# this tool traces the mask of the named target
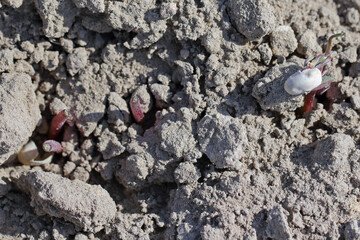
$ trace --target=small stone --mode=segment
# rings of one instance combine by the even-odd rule
[[[94,160],[92,156],[95,150],[95,148],[96,144],[94,140],[90,138],[88,138],[82,143],[81,148],[81,155],[88,161]],[[74,142],[76,142],[75,140]]]
[[[50,104],[49,107],[51,112],[54,116],[60,112],[65,109],[67,109],[67,106],[58,98],[56,96]]]
[[[302,217],[300,213],[301,212],[293,212],[292,215],[292,222],[295,226],[300,228],[304,228],[304,225]]]
[[[39,90],[43,93],[45,93],[49,91],[53,88],[53,84],[49,82],[42,82],[39,87]]]
[[[205,35],[202,39],[202,44],[210,54],[216,54],[220,52],[221,51],[222,35],[223,34],[221,30],[218,28],[212,28],[214,29],[209,29],[209,32],[205,34]]]
[[[50,240],[51,238],[49,232],[45,230],[42,230],[39,235],[39,239],[46,240]]]

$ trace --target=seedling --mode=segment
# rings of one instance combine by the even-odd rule
[[[48,140],[44,142],[42,146],[44,151],[46,152],[50,152],[61,153],[63,149],[62,150],[62,145],[58,141],[52,140]]]
[[[53,154],[48,154],[44,156],[41,158],[39,155],[38,149],[34,141],[29,141],[28,143],[24,145],[22,149],[19,152],[17,156],[18,159],[22,164],[27,165],[34,166],[47,164],[51,162],[53,157]]]
[[[66,122],[71,126],[73,126],[73,123],[69,113],[68,110],[64,109],[64,110],[60,111],[52,120],[50,127],[48,136],[50,140],[45,141],[42,146],[43,146],[43,150],[46,152],[50,152],[61,153],[63,149],[61,143],[53,139],[58,139],[59,136],[63,127]]]
[[[69,113],[68,110],[65,109],[61,111],[52,119],[48,135],[49,139],[44,142],[42,146],[44,151],[50,153],[54,152],[55,153],[61,153],[63,149],[61,143],[55,140],[57,140],[58,139],[62,129],[65,123],[67,123],[71,126],[73,126],[73,123]]]
[[[66,121],[70,125],[72,125],[72,122],[70,118],[70,114],[69,114],[68,110],[64,109],[65,110],[60,111],[52,120],[50,127],[48,136],[50,140],[51,139],[57,139],[59,136],[62,128]]]
[[[330,88],[333,78],[329,76],[324,76],[328,71],[325,66],[333,59],[330,56],[331,43],[333,38],[338,37],[343,35],[343,33],[338,33],[330,37],[328,43],[325,53],[319,55],[315,57],[311,57],[305,60],[303,69],[295,73],[289,77],[286,81],[284,85],[284,90],[291,95],[298,95],[306,93],[303,110],[304,113],[311,112],[315,97],[323,94]]]
[[[52,120],[50,128],[48,134],[49,140],[45,141],[42,146],[44,151],[48,153],[42,158],[40,158],[37,146],[36,146],[35,142],[31,141],[22,148],[18,154],[18,160],[22,163],[26,165],[32,165],[30,166],[38,165],[42,165],[51,162],[53,157],[54,153],[61,153],[63,150],[61,143],[53,139],[58,139],[62,129],[66,121],[70,126],[73,126],[73,122],[70,116],[68,110],[64,109],[57,114]]]
[[[131,111],[133,115],[136,122],[139,123],[144,119],[144,114],[142,109],[141,106],[142,99],[137,95],[139,94],[134,93],[133,94],[130,100],[130,105]]]

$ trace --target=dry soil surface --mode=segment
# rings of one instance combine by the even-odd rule
[[[252,239],[360,239],[360,0],[44,0],[0,0],[0,239],[184,239]],[[291,96],[282,87],[288,77],[303,67],[304,59],[322,53],[330,36],[340,32],[345,34],[333,40],[328,76],[334,77],[333,91],[338,98],[333,101],[323,96],[317,99],[316,109],[304,116],[300,112],[305,95]],[[24,166],[15,158],[23,145],[34,140],[42,156],[41,145],[46,140],[52,118],[63,109],[68,109],[73,118],[74,126],[66,124],[62,139],[63,153],[54,155],[51,163],[38,166]],[[133,94],[140,98],[145,119],[137,124],[130,109],[130,99]]]

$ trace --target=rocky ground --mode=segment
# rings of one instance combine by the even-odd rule
[[[0,239],[7,239],[239,239],[360,239],[360,2],[356,0],[158,0],[30,0],[0,0]],[[335,78],[336,101],[319,97],[316,109],[304,116],[300,112],[305,95],[291,96],[283,88],[285,80],[303,66],[304,59],[322,53],[330,36],[340,32],[346,33],[333,41],[329,74]],[[35,142],[42,156],[41,145],[47,138],[51,119],[63,109],[68,109],[76,123],[73,127],[66,125],[62,143],[63,152],[55,155],[50,163],[37,166],[22,165],[16,157],[23,145],[30,141]],[[141,123],[136,123],[130,108],[131,94],[141,97],[145,118]]]

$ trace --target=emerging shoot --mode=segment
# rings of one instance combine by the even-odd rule
[[[63,149],[62,150],[62,146],[61,143],[58,142],[54,140],[48,140],[44,142],[42,146],[44,151],[46,152],[50,152],[61,153]]]

